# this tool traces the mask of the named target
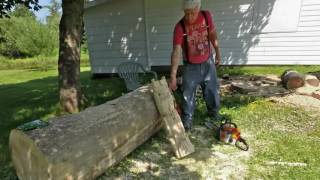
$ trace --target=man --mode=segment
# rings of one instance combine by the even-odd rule
[[[204,100],[205,100],[209,116],[214,120],[219,119],[220,98],[218,93],[219,89],[215,66],[219,65],[221,60],[216,31],[210,12],[206,11],[200,11],[201,5],[201,0],[183,0],[183,4],[184,16],[181,21],[177,23],[174,30],[173,47],[171,58],[171,70],[169,86],[173,91],[177,89],[177,84],[176,75],[182,53],[185,67],[182,77],[183,80],[182,85],[183,94],[182,105],[182,118],[183,124],[187,132],[192,129],[192,120],[195,107],[195,94],[197,86],[200,85],[202,89]],[[215,51],[215,61],[213,63],[211,47],[211,43]]]

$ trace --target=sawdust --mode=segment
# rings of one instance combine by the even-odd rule
[[[120,174],[115,175],[111,173],[100,177],[100,179],[147,179],[213,179],[217,180],[238,179],[244,179],[247,171],[247,167],[246,163],[250,158],[252,151],[241,151],[234,146],[221,144],[215,139],[212,131],[202,126],[195,126],[193,130],[189,135],[192,142],[195,146],[195,152],[192,154],[182,159],[176,159],[170,151],[170,144],[161,141],[159,145],[161,151],[165,151],[168,153],[160,154],[148,149],[144,150],[143,155],[134,158],[130,160],[130,166]]]
[[[98,179],[210,179],[219,180],[236,179],[238,180],[247,179],[246,175],[248,170],[248,162],[253,153],[253,148],[248,151],[242,151],[231,145],[220,144],[214,137],[214,133],[210,130],[201,126],[195,126],[193,131],[189,135],[190,139],[195,146],[195,152],[192,154],[182,159],[176,159],[168,142],[156,141],[154,145],[152,141],[143,148],[143,154],[129,158],[128,165],[120,165],[116,174],[108,172]],[[227,92],[232,92],[231,85],[232,80],[237,80],[250,81],[256,84],[268,84],[268,81],[264,81],[265,79],[278,83],[274,84],[270,83],[270,86],[260,86],[260,89],[266,89],[265,93],[259,92],[258,96],[269,97],[267,100],[291,106],[301,107],[307,110],[319,111],[320,105],[320,100],[310,96],[295,94],[284,95],[287,94],[279,84],[279,78],[270,76],[265,78],[257,77],[251,77],[247,77],[228,78],[228,80],[222,81],[223,90]],[[258,144],[254,143],[256,148],[262,148],[269,144],[269,141],[263,142],[260,140]],[[247,134],[243,133],[243,136],[250,139],[255,139]],[[279,125],[276,130],[286,129]],[[201,91],[197,91],[197,94],[202,95]],[[157,146],[157,149],[151,148],[147,148]],[[292,126],[293,130],[299,131]],[[279,94],[284,96],[279,98]],[[312,123],[309,127],[313,127]],[[314,139],[318,141],[319,139]]]
[[[304,95],[295,94],[291,94],[283,97],[274,97],[270,98],[270,101],[280,103],[291,106],[304,108],[305,110],[318,111],[319,111],[320,107],[320,100],[313,97],[308,96]]]

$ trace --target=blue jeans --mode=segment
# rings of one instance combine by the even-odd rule
[[[208,114],[214,117],[218,115],[220,104],[219,87],[219,83],[217,77],[216,69],[212,57],[205,62],[200,64],[185,64],[185,68],[183,74],[183,79],[182,88],[183,92],[182,105],[183,114],[182,115],[182,120],[185,128],[191,128],[192,124],[192,121],[196,103],[195,99],[196,91],[199,84],[201,87],[203,92],[203,96],[207,106]]]

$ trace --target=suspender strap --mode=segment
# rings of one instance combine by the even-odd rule
[[[183,32],[183,36],[184,40],[183,49],[185,53],[186,63],[190,63],[189,55],[188,50],[188,43],[187,38],[188,40],[188,35],[186,31],[186,27],[182,17],[182,19],[179,22],[182,28]],[[204,12],[206,11],[201,11],[201,14],[204,16],[206,28],[209,36],[209,31],[208,18],[206,13]],[[208,36],[209,50],[211,51],[210,45],[210,41]]]
[[[205,21],[207,31],[208,35],[207,40],[208,38],[208,44],[209,52],[209,56],[211,53],[211,48],[209,36],[210,33],[209,28],[208,18],[206,13],[204,12],[206,11],[201,11],[202,15],[203,14]]]
[[[182,46],[183,49],[185,54],[185,63],[191,62],[189,60],[188,46],[187,35],[185,24],[183,20],[183,18],[182,18],[179,23],[180,23],[181,27],[182,27],[183,33],[184,42]]]

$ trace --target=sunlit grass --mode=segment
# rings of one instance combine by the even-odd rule
[[[52,70],[45,71],[33,70],[1,70],[0,73],[0,179],[6,179],[15,178],[9,156],[8,141],[10,130],[24,123],[37,119],[41,119],[45,120],[51,117],[59,115],[59,103],[57,70]],[[94,106],[115,98],[118,97],[125,92],[125,87],[122,81],[116,78],[92,79],[89,67],[83,67],[81,70],[81,77],[82,89],[88,101],[86,106]]]
[[[241,95],[236,96],[224,96],[221,100],[222,105],[221,113],[226,117],[237,123],[248,142],[253,153],[250,159],[246,163],[248,170],[246,175],[247,179],[320,179],[319,168],[320,157],[318,152],[320,148],[320,118],[312,113],[300,109],[283,106],[269,102],[262,98],[254,98]],[[57,69],[54,68],[47,71],[25,69],[1,70],[0,73],[0,179],[12,179],[16,178],[9,156],[8,143],[8,138],[10,130],[21,124],[37,119],[45,119],[59,115],[58,88]],[[87,106],[94,106],[118,97],[126,92],[125,87],[123,82],[117,78],[113,78],[91,79],[90,67],[82,67],[81,82],[83,90],[88,101]],[[159,155],[159,163],[163,164],[163,167],[170,168],[175,160],[172,154],[162,154],[163,147],[160,145],[167,140],[165,134],[163,131],[151,139],[132,153],[118,165],[108,170],[108,173],[120,174],[131,171],[134,160],[144,156],[144,151],[151,151]],[[284,69],[295,69],[301,72],[319,71],[319,66],[288,66],[284,67],[247,67],[223,68],[219,70],[219,74],[227,73],[231,75],[256,74],[268,74],[272,73],[280,75]],[[206,107],[203,99],[199,99],[194,121],[195,125],[202,125],[204,120],[207,116],[206,111]],[[307,167],[298,167],[272,166],[265,164],[269,161],[298,162],[307,164]],[[198,172],[192,172],[195,178]],[[135,174],[136,179],[141,176]]]

